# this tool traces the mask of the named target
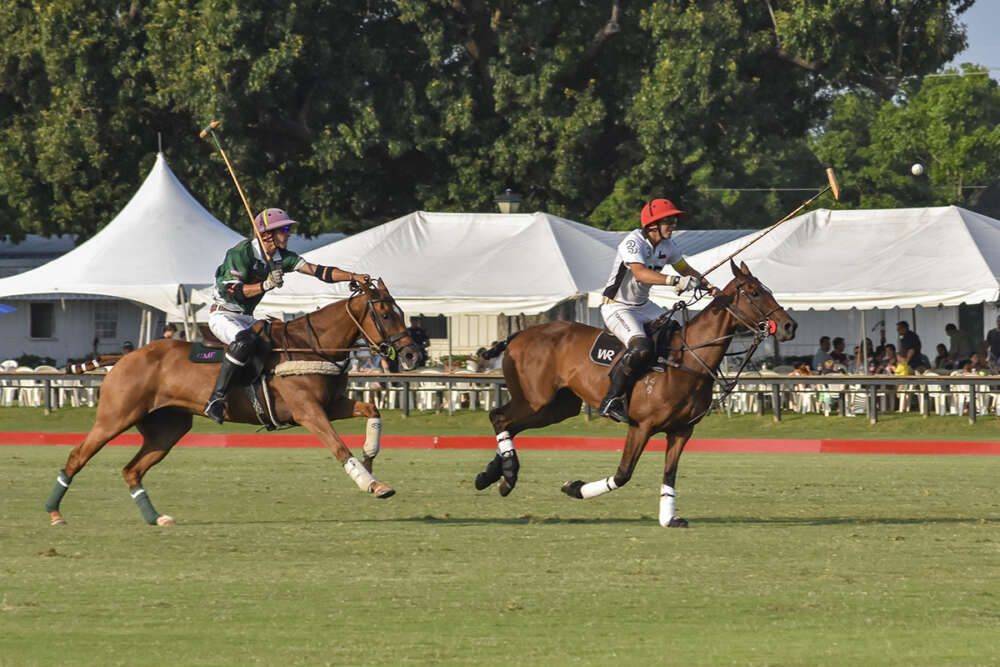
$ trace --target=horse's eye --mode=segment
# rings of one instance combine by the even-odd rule
[[[755,290],[751,291],[751,296],[754,298],[758,298],[759,296],[759,292],[758,290]]]

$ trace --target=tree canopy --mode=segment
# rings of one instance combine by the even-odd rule
[[[0,0],[0,212],[0,236],[30,233],[92,235],[125,204],[154,160],[159,132],[172,169],[210,211],[239,230],[246,226],[241,202],[213,145],[198,138],[198,131],[211,120],[222,120],[220,137],[254,209],[281,205],[304,223],[302,232],[354,231],[414,210],[492,211],[492,199],[509,187],[520,194],[528,207],[611,228],[633,227],[638,208],[651,196],[669,196],[691,211],[691,226],[764,226],[805,198],[779,188],[824,183],[824,164],[835,152],[831,139],[853,126],[876,141],[869,112],[919,96],[921,78],[937,71],[966,45],[959,16],[973,0],[673,0],[539,1],[487,0],[304,0],[286,4],[252,0],[160,0],[156,3],[84,0]],[[866,160],[860,139],[836,165]],[[881,181],[857,175],[864,188],[882,189]],[[948,171],[945,162],[933,162],[931,180]]]
[[[833,165],[852,186],[841,205],[867,208],[954,205],[969,207],[981,190],[1000,174],[1000,88],[984,69],[966,66],[963,73],[953,70],[910,83],[897,98],[885,101],[865,93],[847,94],[837,99],[823,132],[814,139],[815,152],[826,163]],[[913,164],[920,164],[926,171],[918,176],[910,172]]]

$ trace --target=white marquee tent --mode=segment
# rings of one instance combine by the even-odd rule
[[[544,213],[522,214],[492,214],[415,212],[302,255],[310,262],[381,276],[407,315],[534,314],[544,312],[564,301],[585,295],[605,283],[620,235]],[[311,310],[347,295],[346,284],[327,285],[302,274],[286,275],[284,288],[268,293],[258,308],[258,313],[293,313]],[[207,290],[202,290],[196,301],[207,297]]]
[[[47,295],[53,297],[83,294],[108,296],[129,299],[166,312],[171,319],[179,319],[178,292],[180,286],[199,287],[212,283],[216,268],[227,250],[243,237],[213,217],[179,182],[160,152],[152,169],[134,196],[113,220],[92,238],[78,247],[40,267],[0,280],[0,297]]]

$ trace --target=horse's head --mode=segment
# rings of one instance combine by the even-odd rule
[[[730,304],[727,309],[734,315],[742,327],[756,333],[765,333],[774,335],[779,341],[787,341],[794,337],[797,324],[777,302],[771,291],[750,272],[745,262],[738,267],[730,260],[734,279],[722,290],[722,294],[729,298]]]
[[[423,347],[416,342],[406,326],[403,313],[380,277],[377,282],[371,281],[365,284],[357,284],[357,293],[349,297],[349,302],[356,299],[363,300],[362,306],[363,312],[357,316],[362,334],[377,351],[393,365],[397,364],[404,371],[413,370],[423,362],[425,353]]]

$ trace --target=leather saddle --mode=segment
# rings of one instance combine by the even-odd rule
[[[667,356],[671,353],[670,342],[674,333],[680,329],[681,325],[672,318],[662,317],[648,323],[644,327],[647,335],[652,342],[656,357]],[[591,361],[602,366],[611,366],[619,355],[624,349],[625,345],[605,328],[600,333],[595,339],[590,349],[589,356]]]

